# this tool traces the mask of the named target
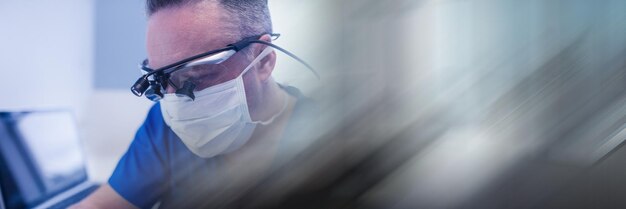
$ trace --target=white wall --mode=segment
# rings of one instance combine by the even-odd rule
[[[93,41],[92,1],[78,0],[52,1],[37,0],[27,1],[19,1],[0,1],[0,109],[67,108],[74,108],[80,114],[86,98],[92,89],[92,67]]]
[[[327,14],[332,11],[331,5],[328,0],[308,1],[272,0],[268,2],[272,18],[274,33],[280,33],[281,37],[273,43],[290,51],[310,64],[321,75],[322,80],[316,79],[315,75],[311,72],[303,65],[287,55],[277,51],[277,60],[275,69],[272,74],[276,81],[285,84],[295,86],[308,95],[315,91],[318,91],[322,82],[328,81],[330,75],[329,68],[329,63],[324,61],[330,60],[329,57],[336,53],[337,49],[330,47],[329,40],[335,35],[331,22],[332,15],[318,15],[321,14]]]

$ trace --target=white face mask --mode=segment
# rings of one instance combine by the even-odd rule
[[[282,110],[267,121],[262,122],[256,121],[252,121],[248,108],[243,80],[243,75],[267,55],[272,52],[272,48],[268,47],[249,64],[239,76],[234,79],[205,89],[194,93],[196,97],[195,100],[185,97],[178,96],[174,94],[165,94],[163,99],[160,101],[162,113],[165,122],[179,137],[189,150],[200,157],[207,158],[231,152],[239,148],[249,140],[257,124],[269,124],[279,115],[284,111],[287,105],[284,105]],[[287,104],[286,98],[284,103]]]

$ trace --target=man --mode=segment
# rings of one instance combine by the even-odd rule
[[[149,208],[158,203],[164,208],[228,207],[237,204],[238,199],[268,174],[279,158],[281,146],[289,136],[285,133],[292,124],[304,115],[308,102],[295,88],[279,85],[271,77],[277,54],[267,45],[252,43],[220,63],[199,61],[189,67],[172,72],[161,85],[165,95],[149,112],[146,120],[137,133],[127,152],[120,161],[108,182],[83,201],[73,207],[78,208]],[[208,51],[222,48],[250,37],[265,42],[271,42],[272,26],[266,0],[147,0],[148,19],[147,38],[148,57],[145,68],[152,71]]]

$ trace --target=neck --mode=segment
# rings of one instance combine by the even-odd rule
[[[288,95],[272,78],[268,78],[271,79],[263,86],[261,94],[262,95],[261,101],[258,105],[257,114],[251,117],[255,121],[268,121],[274,117],[278,117],[285,112],[285,104],[288,100]]]
[[[294,107],[296,100],[285,91],[272,80],[268,82],[266,90],[262,91],[264,94],[263,106],[261,106],[263,114],[256,114],[256,117],[252,116],[253,121],[266,121],[274,117],[271,123],[263,125],[264,124],[257,124],[250,141],[246,147],[272,146],[280,140]],[[285,101],[287,101],[287,105],[285,109]]]

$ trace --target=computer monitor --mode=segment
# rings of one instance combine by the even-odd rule
[[[35,205],[71,187],[87,180],[87,175],[83,157],[81,151],[77,128],[72,114],[68,111],[53,111],[7,112],[0,113],[5,127],[4,134],[0,134],[0,156],[9,172],[0,176],[2,182],[14,181],[12,188],[5,189],[5,192],[10,191],[14,194],[4,194],[8,197],[13,198],[12,204],[23,205],[27,207]]]
[[[5,209],[5,205],[4,205],[2,192],[1,185],[0,186],[0,209]]]

